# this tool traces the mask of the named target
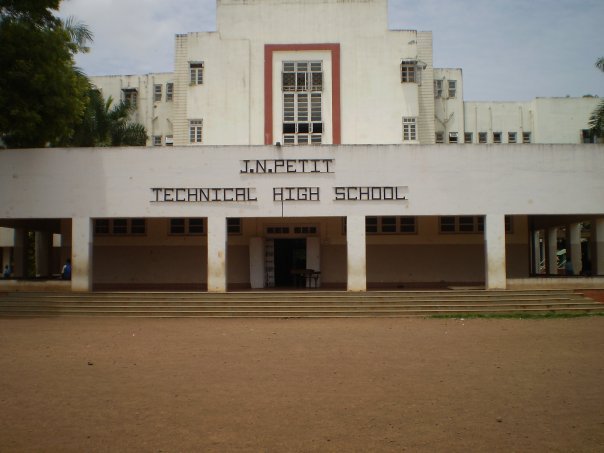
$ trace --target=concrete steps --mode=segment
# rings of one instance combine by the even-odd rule
[[[463,290],[435,291],[374,291],[363,293],[312,291],[281,291],[213,293],[122,292],[68,293],[26,293],[12,292],[0,293],[0,316],[7,317],[97,316],[144,317],[270,317],[283,318],[320,317],[397,317],[442,315],[526,313],[579,313],[604,312],[604,305],[571,290],[505,291]]]

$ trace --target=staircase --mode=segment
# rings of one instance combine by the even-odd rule
[[[227,317],[286,318],[371,317],[426,317],[436,315],[503,314],[520,313],[591,313],[604,312],[604,305],[570,290],[500,291],[468,290],[444,290],[440,291],[374,291],[363,293],[353,293],[330,291],[311,291],[283,292],[279,291],[214,293],[196,292],[104,292],[82,293],[49,293],[11,292],[0,293],[0,317],[104,316],[109,317]]]

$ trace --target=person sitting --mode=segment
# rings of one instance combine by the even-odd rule
[[[71,280],[71,274],[72,268],[70,259],[67,259],[65,264],[62,269],[61,276],[62,280]]]
[[[2,277],[5,279],[9,279],[11,275],[11,270],[9,266],[10,265],[6,265],[3,272]]]

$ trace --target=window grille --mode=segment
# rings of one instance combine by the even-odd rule
[[[284,145],[307,144],[321,144],[323,131],[322,114],[322,96],[323,82],[322,61],[283,61],[282,66],[283,116],[282,132]]]
[[[173,100],[174,84],[172,83],[167,83],[166,86],[166,101],[171,101]]]
[[[162,85],[160,84],[155,84],[154,87],[154,102],[158,102],[161,101],[162,97]]]
[[[401,76],[401,83],[419,83],[419,77],[418,62],[414,60],[406,60],[401,62],[400,68]]]
[[[203,134],[202,136],[203,128],[203,120],[190,120],[189,122],[190,138],[190,143],[202,143]]]
[[[417,140],[416,127],[416,117],[403,117],[403,141],[413,141]]]
[[[434,92],[435,98],[441,98],[443,93],[443,80],[434,80]]]
[[[199,85],[203,84],[203,80],[204,62],[189,62],[190,76],[190,85]]]
[[[454,80],[449,80],[448,83],[448,97],[451,98],[455,98],[456,96],[456,81]]]

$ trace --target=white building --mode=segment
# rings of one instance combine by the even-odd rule
[[[283,287],[294,285],[301,270],[320,272],[319,283],[322,287],[342,288],[444,286],[474,284],[496,289],[537,283],[536,275],[558,274],[560,252],[572,259],[575,269],[604,274],[604,150],[601,145],[585,146],[587,119],[598,101],[590,98],[537,99],[527,102],[464,102],[461,69],[433,69],[431,32],[387,29],[387,0],[305,0],[293,3],[285,0],[217,0],[217,32],[177,35],[174,74],[93,77],[105,97],[124,98],[137,105],[135,119],[146,125],[151,144],[173,148],[13,150],[0,151],[0,227],[15,228],[13,241],[2,239],[4,261],[12,260],[16,277],[25,274],[26,231],[37,231],[40,275],[58,273],[62,261],[71,256],[74,263],[73,289],[144,288],[209,289]],[[61,245],[53,248],[51,234],[61,234]],[[581,285],[601,284],[594,277]]]

